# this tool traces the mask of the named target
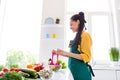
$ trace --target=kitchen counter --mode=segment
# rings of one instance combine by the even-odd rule
[[[120,74],[117,73],[120,72],[120,66],[116,66],[106,65],[96,65],[92,66],[92,67],[96,77],[93,78],[93,80],[105,80],[104,77],[108,80],[116,80],[116,76]],[[65,69],[67,70],[56,72],[55,71],[52,79],[53,80],[73,80],[72,74],[70,73],[69,69]],[[40,80],[38,79],[28,79],[31,80]],[[103,74],[105,75],[102,75]]]
[[[120,66],[116,66],[104,65],[94,65],[96,66],[92,66],[93,70],[113,70],[120,71]]]
[[[120,80],[119,74],[120,76],[120,66],[104,65],[96,65],[92,67],[95,75],[95,78],[94,76],[92,80]]]
[[[67,72],[68,74],[68,69],[64,69],[66,70],[60,70],[57,72],[53,72],[53,74],[52,79],[48,79],[49,80],[69,80],[67,79],[68,75]],[[28,79],[31,80],[42,80],[40,79]],[[70,78],[70,80],[71,80],[71,79]],[[72,80],[73,80],[73,79],[72,78]],[[47,79],[46,79],[46,80],[47,80]]]

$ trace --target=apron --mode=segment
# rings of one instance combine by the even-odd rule
[[[81,60],[76,59],[71,57],[69,57],[68,66],[73,76],[74,80],[92,80],[91,74],[91,72],[94,77],[94,74],[92,70],[91,66],[86,63],[85,63]],[[77,46],[72,46],[70,50],[70,52],[77,54],[81,54],[80,53],[77,49]]]

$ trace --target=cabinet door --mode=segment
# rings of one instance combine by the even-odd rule
[[[117,80],[120,80],[120,71],[117,71]]]
[[[109,70],[94,70],[95,76],[93,79],[94,80],[116,80],[116,76],[115,71]],[[120,79],[119,78],[119,80],[120,80]]]

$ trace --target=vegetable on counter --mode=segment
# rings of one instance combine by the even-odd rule
[[[58,64],[60,64],[60,66],[52,65],[50,65],[51,58],[50,60],[49,58],[49,63],[50,69],[56,72],[60,70],[61,69],[66,69],[67,67],[66,63],[61,60],[58,60]]]
[[[22,76],[22,78],[28,78],[28,79],[31,78],[31,79],[37,79],[37,78],[40,78],[40,75],[37,72],[38,72],[44,68],[43,65],[40,65],[40,64],[32,64],[32,65],[29,65],[29,68],[32,68],[32,69],[21,69],[21,68],[14,68],[13,66],[12,68],[7,68],[8,67],[0,66],[0,67],[2,71],[0,71],[0,80],[21,80],[19,79],[21,75]],[[13,77],[16,77],[16,76],[19,77],[18,79],[17,78],[15,79],[14,78],[12,79],[12,78],[10,78],[11,77],[13,76]],[[27,80],[27,79],[22,79],[22,80]],[[20,75],[20,76],[17,76]],[[8,76],[8,75],[10,75]],[[28,67],[28,66],[27,66]],[[30,66],[31,66],[31,67]],[[10,78],[10,79],[9,78]]]
[[[27,67],[29,69],[33,69],[34,66],[32,64],[28,64]]]
[[[28,69],[32,69],[36,71],[37,72],[38,72],[43,69],[44,69],[43,65],[41,64],[28,64],[27,67]]]
[[[51,78],[53,74],[51,70],[48,70],[44,69],[39,72],[41,77],[44,79],[50,79]]]
[[[0,76],[0,80],[23,80],[22,74],[21,76],[19,73],[18,73],[14,71],[10,71],[6,73],[1,77]]]
[[[2,71],[4,67],[3,65],[0,65],[0,71]]]
[[[3,72],[5,72],[5,73],[9,71],[9,69],[7,68],[3,68]]]
[[[4,72],[1,71],[0,73],[0,77],[4,75]]]
[[[21,71],[21,68],[10,68],[10,71],[14,71],[18,72]]]
[[[38,75],[36,71],[35,70],[27,69],[22,69],[21,71],[25,73],[27,73],[31,76],[29,78],[37,79],[38,77]]]
[[[35,71],[38,72],[43,69],[44,69],[43,65],[36,65],[34,68]]]
[[[19,72],[19,75],[20,73],[23,77],[28,78],[30,77],[30,74],[23,72]]]

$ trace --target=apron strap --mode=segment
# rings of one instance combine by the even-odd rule
[[[87,65],[93,77],[95,77],[95,75],[91,66],[91,64],[90,66],[87,62]]]

